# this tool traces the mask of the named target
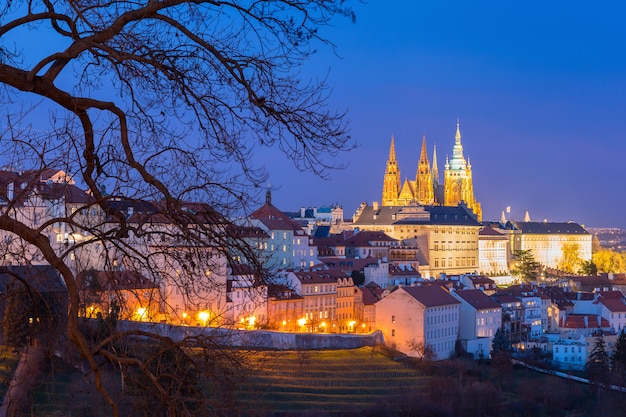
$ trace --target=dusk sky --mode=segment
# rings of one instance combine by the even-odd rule
[[[373,0],[366,4],[355,3],[356,24],[346,19],[334,19],[335,26],[324,29],[322,33],[336,44],[338,57],[324,50],[306,68],[323,76],[330,70],[328,82],[333,90],[330,109],[348,110],[351,134],[360,147],[339,160],[350,164],[346,170],[332,172],[329,182],[307,173],[298,173],[287,160],[266,159],[275,206],[284,211],[296,211],[300,206],[319,207],[339,203],[350,218],[361,201],[381,201],[382,182],[392,134],[394,138],[402,179],[415,177],[422,135],[426,135],[430,159],[435,144],[441,177],[446,155],[451,155],[457,117],[460,121],[464,156],[472,161],[475,197],[482,204],[484,220],[499,219],[502,211],[510,205],[510,217],[521,221],[527,209],[533,221],[574,221],[589,227],[626,227],[626,136],[626,25],[622,24],[626,3],[615,1],[591,3],[584,2],[418,1],[387,2]]]

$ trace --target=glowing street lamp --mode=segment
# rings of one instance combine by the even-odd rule
[[[307,321],[306,318],[302,318],[298,320],[298,325],[302,328],[301,331],[304,331],[304,326],[305,326]]]
[[[210,317],[210,313],[206,311],[202,311],[198,313],[198,318],[200,322],[201,322],[203,326],[206,326],[208,321]]]
[[[139,307],[136,314],[137,318],[139,321],[143,321],[145,318],[146,312],[147,312],[146,308],[142,307]]]
[[[351,321],[348,323],[350,331],[354,331],[354,326],[356,325],[356,321]]]

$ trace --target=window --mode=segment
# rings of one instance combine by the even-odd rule
[[[392,315],[391,319],[392,323],[395,323],[395,315]]]
[[[391,336],[394,337],[395,337],[395,329],[392,329],[391,332]]]

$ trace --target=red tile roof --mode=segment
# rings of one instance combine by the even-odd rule
[[[348,278],[349,276],[337,269],[327,269],[329,270],[315,271],[295,271],[293,272],[300,281],[304,284],[326,283],[330,283],[335,282],[340,278]]]
[[[596,328],[600,327],[605,328],[611,327],[608,321],[600,316],[591,314],[573,314],[571,315],[564,316],[560,327],[577,329]],[[562,323],[564,319],[565,323]]]
[[[626,303],[622,300],[624,299],[605,299],[598,301],[602,304],[610,311],[613,312],[626,312]]]
[[[426,307],[433,307],[447,305],[457,305],[462,303],[449,294],[450,293],[438,285],[430,285],[428,286],[410,286],[397,288],[397,290],[403,290],[413,297],[413,298]]]
[[[271,230],[291,230],[295,231],[302,230],[302,228],[288,216],[270,203],[265,203],[265,204],[251,214],[250,213],[250,218],[256,219],[260,221]]]
[[[456,296],[457,295],[477,310],[484,310],[488,309],[501,308],[500,304],[492,298],[486,295],[483,291],[476,289],[471,289],[467,290],[460,290],[455,292]]]
[[[364,305],[373,305],[382,298],[382,294],[384,291],[380,286],[372,282],[360,288],[362,289],[362,297]]]
[[[486,226],[479,231],[479,236],[490,236],[502,237],[506,236],[502,233],[501,233],[489,226]]]

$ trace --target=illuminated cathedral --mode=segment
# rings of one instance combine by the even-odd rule
[[[482,218],[481,204],[475,200],[473,187],[471,163],[463,155],[459,122],[457,120],[455,140],[451,158],[446,157],[444,168],[444,182],[440,185],[436,151],[434,147],[432,165],[429,161],[426,144],[426,137],[422,137],[422,146],[415,179],[406,179],[401,183],[400,170],[396,159],[394,138],[392,135],[389,156],[385,171],[382,195],[382,206],[434,205],[455,206],[463,202],[476,216],[480,222]]]

